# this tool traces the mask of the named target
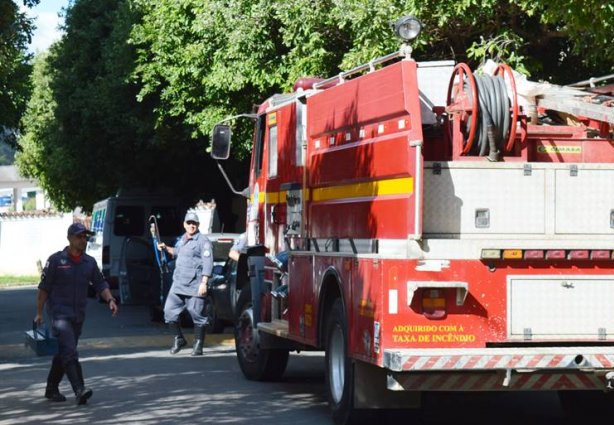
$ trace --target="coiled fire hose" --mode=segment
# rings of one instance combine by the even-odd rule
[[[478,98],[478,117],[474,142],[469,154],[483,156],[488,155],[488,159],[492,161],[497,161],[500,153],[505,149],[505,143],[509,135],[510,123],[510,102],[503,76],[475,75],[475,79]],[[465,89],[470,93],[472,93],[466,82]]]

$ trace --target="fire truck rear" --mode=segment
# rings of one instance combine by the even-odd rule
[[[613,404],[610,393],[614,377],[614,98],[588,91],[527,81],[502,63],[475,73],[466,65],[445,61],[416,63],[406,42],[399,51],[326,80],[301,79],[292,93],[269,97],[251,117],[256,121],[249,187],[243,193],[250,199],[247,221],[249,247],[242,259],[247,271],[236,283],[242,290],[237,304],[236,349],[241,369],[249,380],[279,379],[285,370],[289,350],[325,350],[328,400],[336,423],[345,425],[371,409],[416,408],[425,391],[558,391],[565,408],[585,406],[587,393],[597,408]],[[212,155],[217,159],[228,158],[232,127],[222,123],[214,129]],[[409,39],[417,34],[420,25],[412,17],[399,20],[396,28]]]

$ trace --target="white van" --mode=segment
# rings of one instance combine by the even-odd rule
[[[159,283],[160,279],[158,265],[155,264],[149,217],[154,216],[157,222],[161,240],[168,245],[174,245],[178,237],[184,233],[182,222],[187,209],[175,198],[161,195],[119,194],[95,203],[93,208],[91,230],[95,233],[89,240],[86,252],[95,258],[112,291],[119,294],[120,300],[124,303],[148,303],[160,293]],[[198,214],[201,222],[201,232],[210,233],[215,224],[219,226],[214,203],[201,203],[196,208],[190,209]]]
[[[122,263],[126,261],[126,255],[129,255],[131,261],[145,265],[150,269],[153,252],[149,222],[149,217],[153,215],[157,220],[161,239],[166,243],[173,243],[176,237],[183,232],[182,224],[185,208],[181,209],[176,199],[164,196],[141,195],[127,196],[120,195],[102,200],[95,204],[92,213],[92,221],[91,230],[95,233],[89,240],[86,252],[95,258],[103,274],[114,292],[119,288],[119,282]]]

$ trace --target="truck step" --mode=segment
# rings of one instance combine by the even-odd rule
[[[287,338],[289,334],[289,328],[288,321],[284,320],[274,320],[270,322],[262,322],[258,323],[258,329],[263,332],[284,338]]]

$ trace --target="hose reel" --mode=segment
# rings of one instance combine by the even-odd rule
[[[514,78],[511,68],[507,65],[501,63],[492,75],[475,75],[465,63],[459,63],[454,68],[448,89],[446,113],[448,113],[448,132],[450,139],[455,143],[454,150],[462,155],[473,156],[485,156],[492,161],[497,161],[501,152],[512,152],[516,135],[516,124],[518,117],[518,103]],[[511,96],[508,92],[505,82],[506,76],[510,84]]]

